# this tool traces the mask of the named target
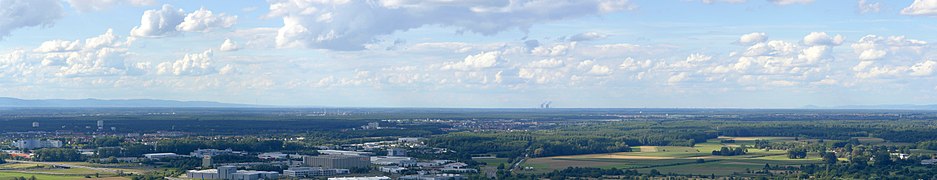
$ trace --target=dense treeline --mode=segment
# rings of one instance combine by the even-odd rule
[[[35,155],[34,160],[41,161],[64,161],[69,162],[84,161],[77,149],[55,148],[46,148],[44,149],[40,149],[32,151]]]
[[[212,139],[203,139],[181,138],[179,139],[167,139],[158,141],[155,150],[158,152],[170,152],[180,154],[187,154],[199,149],[230,149],[239,151],[262,152],[266,152],[288,150],[299,150],[303,148],[303,146],[291,145],[291,143],[278,140],[259,140],[256,138],[240,138],[220,139],[216,140]]]
[[[732,147],[723,147],[722,146],[720,150],[713,150],[711,154],[713,155],[720,156],[730,156],[743,155],[747,153],[747,148],[743,146],[744,147],[736,147],[738,148]]]

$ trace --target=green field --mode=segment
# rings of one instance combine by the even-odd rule
[[[775,141],[794,141],[793,137],[749,137],[743,138],[721,137],[718,139],[713,139],[703,143],[698,143],[693,147],[671,146],[651,146],[633,147],[633,152],[597,154],[535,158],[529,160],[522,166],[534,168],[523,172],[532,173],[543,173],[558,169],[563,169],[567,167],[587,167],[636,169],[643,172],[647,172],[651,169],[657,169],[663,173],[692,174],[705,174],[728,175],[735,173],[746,173],[746,169],[762,169],[765,164],[778,165],[795,165],[819,163],[820,159],[817,153],[810,153],[807,159],[788,159],[784,150],[772,150],[768,151],[757,149],[750,149],[746,155],[732,156],[712,156],[710,152],[726,147],[738,147],[742,145],[753,146],[755,139],[765,139]],[[720,144],[720,139],[735,139],[735,143]],[[696,163],[697,159],[704,159],[704,163]]]
[[[38,174],[30,173],[14,172],[0,171],[0,179],[5,180],[17,177],[24,177],[28,178],[32,176],[34,176],[39,180],[64,180],[85,179],[83,175],[58,175]]]

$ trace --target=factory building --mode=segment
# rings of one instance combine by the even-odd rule
[[[408,167],[417,166],[417,161],[413,158],[409,157],[389,156],[373,156],[375,157],[370,157],[370,162],[373,164],[385,166],[394,165],[405,167]]]
[[[239,151],[234,151],[231,149],[220,150],[216,149],[198,149],[189,154],[194,157],[202,158],[205,156],[210,156],[229,155],[243,155],[247,153]]]
[[[366,168],[370,165],[370,161],[369,157],[365,156],[339,155],[322,155],[318,156],[303,156],[303,163],[308,166],[314,167],[333,168],[347,169],[352,168]]]
[[[188,178],[193,179],[210,179],[233,180],[257,180],[264,179],[268,180],[272,179],[276,179],[280,176],[277,172],[263,171],[257,171],[237,170],[237,168],[233,166],[222,166],[216,169],[200,170],[189,170],[186,174]]]
[[[332,168],[312,167],[294,167],[283,171],[283,175],[285,176],[299,178],[303,178],[319,176],[333,176],[343,174],[349,174],[351,170],[347,169],[336,169]]]

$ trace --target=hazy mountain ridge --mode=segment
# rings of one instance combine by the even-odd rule
[[[169,100],[147,99],[114,99],[110,100],[102,99],[24,99],[5,97],[0,97],[0,107],[261,107],[257,105],[214,102],[210,101],[185,101]]]

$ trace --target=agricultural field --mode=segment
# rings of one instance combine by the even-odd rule
[[[122,177],[116,177],[116,174],[112,171],[108,171],[84,168],[69,168],[57,167],[52,165],[35,163],[9,163],[0,165],[0,179],[8,179],[16,177],[24,177],[28,178],[34,176],[38,179],[43,180],[61,180],[82,179],[86,179],[86,177],[100,177],[94,179],[127,179]]]
[[[547,157],[530,159],[522,166],[533,168],[522,172],[531,173],[542,173],[569,167],[587,167],[637,169],[641,172],[646,172],[652,169],[657,169],[663,173],[694,174],[703,174],[730,175],[736,173],[745,173],[747,169],[761,169],[765,164],[778,165],[795,165],[819,163],[820,159],[817,153],[810,153],[806,159],[788,159],[784,150],[771,150],[749,149],[747,154],[735,156],[713,156],[710,152],[726,147],[752,146],[755,139],[767,139],[773,141],[794,141],[794,137],[746,137],[742,138],[730,137],[721,137],[702,143],[698,143],[694,147],[672,146],[643,146],[633,147],[634,152],[628,152]],[[737,141],[733,143],[719,143],[724,139],[731,139]],[[699,163],[697,159],[703,159],[704,163]]]

